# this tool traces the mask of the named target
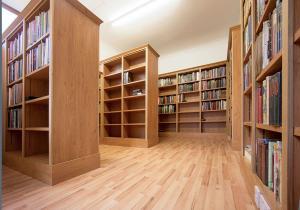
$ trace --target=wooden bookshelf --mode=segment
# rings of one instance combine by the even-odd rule
[[[259,20],[256,18],[258,8],[257,1],[251,1],[253,9],[251,16],[252,20],[252,32],[251,36],[252,40],[252,45],[251,85],[245,89],[242,99],[243,113],[243,136],[242,140],[244,151],[243,155],[245,156],[247,145],[251,145],[251,156],[250,165],[248,160],[244,160],[246,182],[247,182],[249,193],[253,195],[253,201],[255,200],[254,195],[254,186],[257,186],[265,200],[271,209],[276,210],[298,209],[295,207],[291,207],[289,203],[287,195],[291,192],[288,187],[287,174],[288,164],[288,140],[293,132],[289,132],[290,128],[289,117],[291,115],[292,105],[289,90],[290,92],[292,78],[290,73],[289,60],[288,56],[290,56],[288,38],[290,33],[288,29],[291,21],[288,17],[292,14],[289,8],[293,8],[288,1],[283,1],[282,10],[283,21],[282,30],[282,50],[277,53],[273,53],[271,59],[264,68],[259,66],[261,54],[259,56],[260,46],[259,39],[260,35],[263,31],[264,24],[271,16],[273,11],[276,7],[276,0],[269,0],[266,4]],[[282,147],[282,153],[280,165],[280,201],[276,199],[275,194],[259,177],[256,171],[258,159],[256,157],[256,139],[275,139],[281,141]],[[282,121],[282,126],[274,126],[265,122],[264,124],[259,121],[258,108],[259,98],[257,94],[258,89],[263,85],[263,81],[269,76],[273,75],[278,72],[281,72],[282,97],[281,100],[282,109],[281,113]],[[243,0],[241,0],[241,21],[244,15],[243,6]],[[244,29],[240,34],[244,38]],[[242,46],[244,46],[245,39],[242,39]],[[245,54],[240,58],[245,59]],[[245,65],[244,61],[241,65]],[[244,84],[244,76],[242,81]],[[290,41],[294,42],[294,39]],[[249,89],[251,86],[251,92]]]
[[[97,133],[99,129],[97,116],[98,110],[97,104],[98,96],[96,91],[98,84],[98,70],[99,44],[95,45],[99,40],[99,25],[103,22],[77,1],[61,0],[44,0],[38,1],[34,0],[29,3],[12,24],[3,34],[2,51],[3,69],[2,73],[4,86],[3,99],[4,124],[6,128],[4,135],[4,164],[14,169],[46,183],[52,185],[79,175],[99,167],[100,163]],[[42,13],[48,11],[56,16],[49,17],[49,29],[32,42],[28,41],[30,37],[28,33],[29,23]],[[45,54],[49,54],[49,60],[45,59],[37,66],[27,65],[31,51],[42,44]],[[9,104],[8,100],[9,88],[13,88],[19,85],[23,88],[15,93],[20,95],[21,103]],[[10,81],[10,65],[14,65],[20,61],[22,69],[20,78]],[[18,38],[21,53],[9,60],[10,44],[10,43]],[[22,125],[9,123],[18,121],[14,119],[9,122],[9,117],[6,113],[17,108],[21,109],[18,122]],[[72,27],[72,36],[68,33]],[[49,43],[49,48],[45,45]],[[90,126],[80,126],[85,124]]]
[[[159,75],[160,82],[163,79],[167,79],[173,83],[171,84],[167,83],[163,86],[159,85],[159,96],[175,96],[174,103],[167,103],[157,105],[162,108],[165,105],[173,105],[175,109],[175,112],[167,113],[159,113],[159,130],[161,136],[170,135],[175,135],[184,133],[193,135],[203,133],[218,133],[225,134],[226,128],[226,109],[222,110],[201,110],[202,104],[204,102],[213,102],[222,100],[227,101],[226,94],[226,87],[212,88],[203,90],[201,84],[209,81],[222,79],[226,79],[228,75],[210,77],[206,78],[201,78],[201,72],[204,71],[220,67],[226,67],[227,62],[225,61],[215,63],[181,70],[180,70]],[[202,100],[202,93],[211,90],[224,90],[224,94],[222,97]],[[198,73],[199,77],[185,81],[180,81],[180,77],[192,73]],[[195,85],[195,89],[189,90],[180,90],[180,86],[189,85]],[[182,101],[179,100],[181,96],[186,98]]]
[[[101,86],[101,126],[100,137],[101,143],[106,144],[124,146],[149,147],[158,143],[157,124],[158,109],[156,108],[158,93],[157,89],[153,89],[156,84],[158,73],[158,53],[149,45],[143,45],[143,46],[130,50],[100,62],[100,71],[103,72],[103,80]],[[131,80],[125,81],[126,74],[131,74]],[[138,94],[133,92],[138,90],[143,90]]]

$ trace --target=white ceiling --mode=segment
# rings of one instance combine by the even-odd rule
[[[104,57],[111,56],[110,52],[126,50],[149,42],[160,54],[166,54],[188,48],[203,42],[222,36],[227,35],[229,27],[239,23],[239,15],[240,0],[155,0],[152,7],[147,9],[141,16],[120,26],[113,26],[110,21],[121,14],[135,7],[141,0],[78,0],[105,22],[101,26],[101,52],[108,50]],[[29,0],[2,0],[6,3],[19,10],[25,7]]]

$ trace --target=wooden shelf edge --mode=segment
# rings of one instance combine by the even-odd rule
[[[18,103],[18,104],[8,106],[8,109],[11,109],[22,106],[22,103]]]
[[[27,78],[29,78],[37,74],[38,74],[43,71],[49,68],[49,64],[45,65],[39,68],[34,70],[25,76]]]
[[[244,94],[244,95],[248,95],[251,94],[252,90],[252,84],[251,84],[245,89]]]
[[[159,124],[176,124],[176,122],[159,122]]]
[[[16,56],[12,59],[9,61],[8,61],[7,65],[9,65],[15,61],[23,57],[23,53],[20,53],[20,54]],[[24,62],[24,61],[23,60],[23,62]]]
[[[244,122],[243,124],[245,125],[243,126],[252,127],[252,122]]]
[[[294,42],[296,43],[300,43],[300,26],[296,31],[294,37]]]
[[[108,87],[105,87],[104,90],[111,90],[121,88],[121,84],[117,85],[111,86]]]
[[[30,50],[39,44],[40,44],[43,39],[47,38],[50,34],[50,32],[48,32],[42,36],[36,41],[26,48],[26,51],[29,51]]]
[[[209,91],[213,90],[217,90],[226,89],[226,87],[220,87],[218,88],[206,89],[202,89],[201,92]]]
[[[123,126],[144,126],[147,124],[143,123],[124,123]]]
[[[193,80],[195,81],[190,81],[186,82],[178,83],[178,85],[182,85],[192,83],[196,83],[201,81],[199,80]]]
[[[201,91],[199,90],[195,90],[193,91],[180,92],[177,94],[187,94],[198,93]]]
[[[49,100],[49,95],[47,96],[45,96],[30,100],[28,100],[24,103],[29,104],[38,103]]]
[[[273,132],[282,133],[282,127],[280,126],[276,126],[261,124],[256,124],[256,128],[264,130],[273,131]]]
[[[228,110],[223,109],[225,110],[203,110],[200,112],[224,112]]]
[[[203,120],[200,122],[205,123],[226,123],[226,120]]]
[[[146,63],[144,63],[136,65],[124,70],[124,73],[127,72],[133,71],[144,68],[146,69]]]
[[[247,62],[248,62],[250,57],[252,53],[252,42],[248,50],[249,51],[247,51],[243,61],[245,65]]]
[[[269,14],[273,11],[276,6],[276,1],[274,0],[269,0],[269,1],[266,6],[262,16],[257,25],[256,29],[255,31],[257,36],[259,34],[263,27],[263,22],[265,21],[269,18]]]
[[[200,119],[199,121],[180,121],[177,123],[182,124],[195,123],[201,123]]]
[[[205,79],[201,79],[201,81],[205,81],[219,79],[226,78],[226,76],[221,76],[219,77],[209,78]]]
[[[142,94],[143,95],[130,96],[126,96],[122,98],[124,99],[132,99],[139,98],[146,97],[146,94]]]
[[[282,65],[282,51],[280,51],[270,62],[261,72],[256,78],[256,81],[259,82],[263,81],[266,77],[271,75],[275,73],[279,70],[281,65]]]
[[[123,112],[141,112],[147,110],[145,109],[133,109],[129,110],[123,110]]]
[[[168,88],[172,87],[176,87],[177,84],[173,84],[173,85],[159,86],[159,89]]]
[[[8,131],[22,131],[22,128],[7,128]]]
[[[294,127],[294,135],[298,137],[300,137],[300,127]]]
[[[126,86],[124,87],[129,86],[130,86],[138,84],[141,84],[147,82],[144,80],[137,80],[139,81],[135,81],[127,83],[122,86]]]
[[[200,100],[203,102],[215,101],[222,100],[226,100],[226,98],[221,98],[217,99],[212,99]]]
[[[118,76],[119,74],[121,77],[122,72],[121,74],[121,70],[120,72],[117,72],[109,74],[104,76],[103,78],[107,79]]]
[[[49,131],[49,128],[47,127],[29,127],[25,128],[25,131]]]
[[[188,101],[186,102],[178,102],[178,104],[182,104],[195,103],[200,103],[202,101]]]
[[[14,85],[22,82],[23,80],[23,78],[19,78],[19,79],[12,82],[7,85],[7,87],[10,87]]]

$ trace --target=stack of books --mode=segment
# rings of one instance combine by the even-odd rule
[[[218,110],[225,110],[226,108],[226,100],[222,100],[218,101],[204,102],[202,102],[202,111]]]
[[[257,123],[277,126],[281,126],[282,116],[282,101],[281,103],[282,97],[281,72],[277,72],[277,73],[271,76],[266,77],[266,80],[264,80],[262,86],[258,87],[256,92],[257,96],[256,96],[258,100],[257,100],[256,104],[257,108]]]
[[[255,153],[256,157],[256,174],[267,187],[274,192],[276,199],[276,200],[280,202],[280,195],[281,183],[280,178],[281,168],[282,148],[282,144],[280,140],[273,139],[269,139],[265,138],[266,139],[256,139],[256,149]]]
[[[173,78],[162,78],[160,79],[159,80],[159,87],[169,86],[175,84],[175,82]]]
[[[35,16],[34,20],[28,23],[27,30],[27,44],[28,46],[31,45],[37,41],[41,37],[49,32],[49,11],[45,12],[41,12],[38,16]]]
[[[22,128],[22,109],[20,108],[16,108],[18,109],[12,109],[8,110],[8,128]]]
[[[226,91],[224,90],[211,90],[213,91],[208,91],[202,92],[202,100],[216,99],[225,98],[226,96]]]
[[[226,78],[221,78],[223,79],[218,79],[206,81],[202,81],[202,90],[212,89],[217,88],[222,88],[226,87]]]
[[[40,68],[48,64],[49,64],[50,58],[50,40],[48,36],[48,38],[36,47],[32,49],[27,53],[26,62],[27,67],[26,70],[26,74],[28,74],[34,71],[35,70]]]
[[[201,72],[201,78],[204,79],[209,79],[217,77],[225,77],[226,75],[226,69],[223,65],[223,67],[216,68],[214,69],[206,70]]]
[[[22,77],[23,73],[23,59],[19,59],[21,60],[18,60],[10,64],[9,63],[8,70],[8,82],[11,83],[15,81],[16,81]]]
[[[179,85],[179,91],[180,93],[184,92],[195,91],[199,90],[199,84],[197,81],[196,83],[192,83]]]
[[[23,33],[22,31],[18,33],[13,41],[9,41],[8,46],[8,59],[11,60],[20,55],[23,51]]]
[[[23,85],[22,83],[20,84],[16,84],[9,88],[8,95],[8,105],[11,106],[19,104],[22,102],[22,97]]]
[[[195,81],[199,81],[199,71],[195,71],[197,72],[193,72],[185,74],[179,74],[178,77],[178,82],[180,83],[191,82]]]

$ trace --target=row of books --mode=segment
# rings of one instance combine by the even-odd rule
[[[9,63],[8,70],[8,82],[11,83],[19,79],[23,76],[23,59],[19,59],[21,60],[16,60],[16,61],[10,64]]]
[[[179,93],[192,91],[196,91],[199,90],[199,83],[197,82],[195,83],[191,83],[187,84],[179,85]]]
[[[199,81],[200,77],[200,75],[199,71],[195,71],[197,72],[193,72],[185,74],[179,74],[178,77],[178,82],[181,83],[196,81]]]
[[[133,81],[132,73],[130,72],[125,72],[123,76],[123,83],[126,84],[127,84]]]
[[[211,90],[213,91],[208,91],[202,92],[202,100],[216,99],[225,98],[226,96],[226,91],[224,90]]]
[[[226,78],[221,78],[223,79],[218,79],[206,81],[202,81],[202,90],[217,88],[221,88],[226,87]]]
[[[277,72],[277,73],[271,76],[266,77],[261,86],[257,87],[256,96],[258,100],[257,100],[256,104],[257,108],[257,122],[259,123],[271,125],[280,126],[281,125],[282,117],[282,110],[281,112],[282,106],[282,101],[281,103],[282,97],[282,86],[281,79],[282,77],[281,72]]]
[[[40,68],[50,63],[50,40],[48,36],[48,38],[36,47],[30,50],[27,54],[26,59],[26,63],[27,67],[26,70],[26,74],[28,74],[34,71],[35,70]]]
[[[244,34],[244,56],[247,53],[252,43],[252,21],[251,14],[248,18],[248,21],[246,27],[245,25]]]
[[[20,55],[23,51],[23,33],[22,31],[20,32],[16,35],[15,39],[9,42],[8,47],[8,59],[11,60],[15,58],[16,56]]]
[[[21,82],[20,84],[16,84],[9,88],[8,93],[8,105],[11,106],[18,104],[20,104],[22,101],[22,97],[23,85]]]
[[[8,128],[22,128],[22,109],[20,108],[16,108],[18,109],[12,109],[8,110]]]
[[[244,27],[247,21],[248,17],[247,15],[251,14],[249,12],[251,8],[251,0],[245,0],[244,3],[243,7],[244,15],[243,19]]]
[[[227,104],[226,100],[220,100],[220,101],[204,102],[202,102],[202,111],[218,110],[225,110],[226,108],[226,104]]]
[[[255,153],[256,157],[256,174],[268,188],[274,192],[276,200],[280,202],[280,197],[281,190],[280,192],[281,184],[280,176],[281,170],[282,148],[282,144],[280,140],[272,139],[256,139],[256,149]]]
[[[159,79],[159,87],[167,86],[175,84],[175,83],[174,79],[169,77],[170,78],[163,78]]]
[[[27,30],[27,45],[30,45],[34,43],[40,38],[44,35],[49,32],[49,11],[45,12],[41,12],[38,16],[35,16],[34,20],[28,23]]]
[[[226,69],[223,65],[223,67],[216,68],[208,70],[202,71],[201,74],[201,78],[204,79],[208,79],[217,77],[221,77],[226,76]]]
[[[250,56],[248,63],[244,65],[244,90],[246,90],[252,82],[252,59]]]
[[[275,56],[281,51],[282,47],[282,2],[278,0],[277,0],[276,5],[276,7],[272,13],[269,20],[268,20],[263,23],[263,27],[262,32],[258,35],[256,45],[257,43],[256,51],[257,59],[256,64],[256,68],[257,70],[256,75],[258,75],[262,70],[262,69],[266,67]]]
[[[172,95],[174,96],[160,96],[159,99],[159,104],[170,104],[175,103],[175,99],[176,101],[175,97],[177,96]]]
[[[160,106],[159,109],[159,113],[162,114],[166,114],[175,113],[176,111],[176,106],[174,105],[163,105],[165,106]]]
[[[179,94],[178,97],[178,102],[186,102],[186,95],[184,94]]]

